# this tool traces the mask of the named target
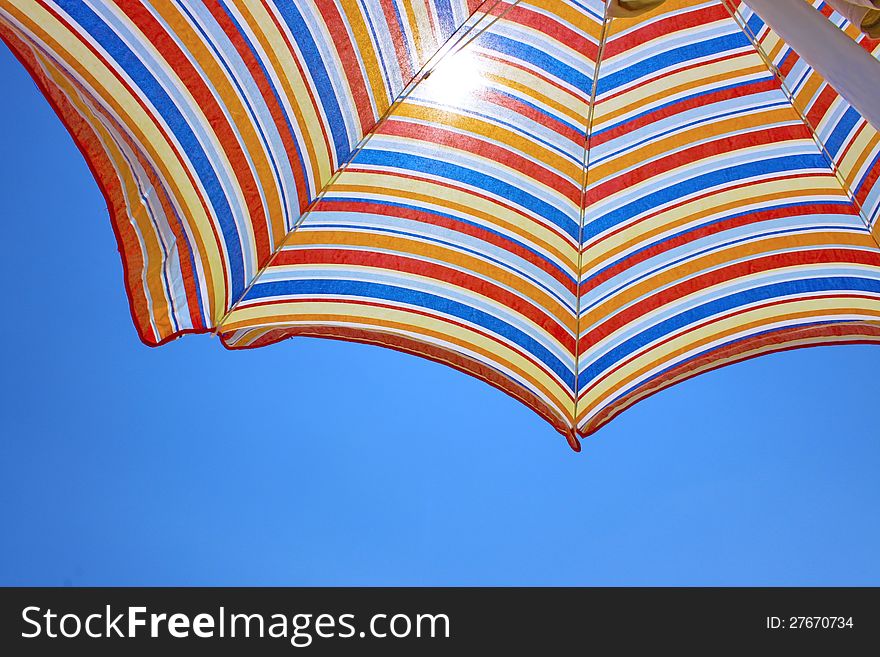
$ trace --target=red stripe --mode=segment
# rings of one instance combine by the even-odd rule
[[[387,303],[383,303],[373,299],[367,300],[331,298],[330,301],[358,306],[365,306],[404,312],[429,318],[436,321],[460,327],[498,344],[518,354],[550,378],[556,380],[558,375],[554,372],[544,363],[534,357],[532,353],[515,343],[502,340],[498,335],[491,333],[479,326],[468,324],[457,319],[423,307],[404,306]],[[326,303],[329,299],[318,297],[297,297],[293,299],[271,299],[253,303],[240,304],[239,308],[247,308],[266,307],[282,303],[286,304],[301,303]],[[574,399],[573,391],[565,389],[570,398]]]
[[[625,396],[606,406],[578,433],[582,436],[593,434],[626,409],[631,400],[636,397],[641,401],[672,385],[692,378],[698,375],[759,356],[814,346],[849,344],[875,344],[880,341],[880,328],[860,323],[847,323],[815,327],[782,329],[769,335],[756,336],[712,351],[692,361],[687,362],[645,385],[637,388]],[[756,350],[776,343],[779,347],[762,351]],[[814,341],[806,344],[791,344],[804,339]],[[853,339],[831,341],[832,337],[848,337]],[[721,362],[729,358],[734,360]],[[708,364],[707,369],[700,369]]]
[[[723,20],[732,20],[721,2],[701,9],[657,16],[654,20],[641,24],[639,28],[620,35],[609,40],[605,49],[605,57],[613,57],[634,49],[640,49],[646,42],[662,37],[671,36],[677,32],[706,25]]]
[[[405,207],[391,206],[378,202],[357,202],[337,201],[324,199],[317,206],[315,212],[353,212],[406,219],[451,230],[477,239],[500,248],[526,260],[546,273],[565,286],[570,293],[576,294],[576,282],[564,274],[561,267],[515,242],[507,239],[503,236],[471,224],[457,221],[452,218],[433,213],[428,210]]]
[[[748,187],[754,183],[737,181],[732,184],[713,189],[694,197],[687,198],[641,217],[640,221],[646,221],[668,211],[718,195],[734,190]],[[808,174],[800,172],[785,175],[767,176],[761,182],[780,181],[821,177],[821,174]],[[613,236],[617,235],[630,229],[631,225],[626,222],[595,239],[590,241],[590,248]],[[856,215],[855,209],[850,206],[850,212],[842,213]],[[840,206],[838,206],[837,214],[841,214]]]
[[[414,64],[418,69],[432,53],[411,52],[404,34],[399,23],[394,0],[379,0],[385,18],[386,28],[384,32],[380,29],[379,33],[390,38],[394,45],[393,49],[397,56],[397,62],[401,72],[401,76],[404,86],[410,81],[415,72]],[[405,22],[408,17],[404,14],[399,18]],[[398,90],[392,90],[394,94]]]
[[[438,145],[466,152],[489,160],[492,166],[507,166],[527,178],[541,183],[558,192],[574,204],[579,204],[581,199],[581,188],[555,171],[521,155],[517,152],[481,138],[447,129],[440,122],[434,125],[428,130],[421,124],[399,119],[389,119],[383,126],[381,134],[424,141],[433,147]]]
[[[807,250],[763,256],[728,265],[705,273],[659,291],[634,304],[615,313],[584,335],[580,342],[584,347],[602,340],[616,330],[663,306],[678,300],[694,292],[751,275],[804,264],[816,265],[841,263],[880,266],[880,252],[870,252],[853,249],[831,248],[815,248]]]
[[[515,6],[506,13],[504,17],[505,22],[509,21],[532,29],[553,39],[585,57],[590,62],[595,62],[598,56],[598,44],[580,32],[570,28],[563,23],[555,20],[546,13],[541,13],[521,4]],[[592,76],[592,69],[589,74]]]
[[[840,205],[811,204],[782,208],[775,208],[744,214],[690,229],[678,235],[653,243],[648,247],[626,256],[614,264],[593,275],[582,284],[582,294],[590,291],[613,277],[623,273],[637,265],[661,254],[699,239],[739,227],[777,219],[816,214],[840,214]]]
[[[656,178],[669,171],[716,156],[763,145],[776,145],[788,141],[812,138],[803,123],[793,125],[785,125],[774,127],[753,128],[748,133],[735,135],[735,140],[727,135],[721,135],[709,141],[686,148],[672,151],[632,169],[620,173],[591,189],[588,195],[591,203],[649,179]]]
[[[277,256],[273,266],[307,266],[330,264],[342,267],[347,266],[369,267],[392,272],[422,276],[484,296],[532,321],[557,340],[568,350],[574,350],[574,339],[551,313],[534,304],[532,300],[516,294],[490,281],[460,269],[409,256],[352,249],[338,246],[333,248],[318,248],[284,249]]]
[[[490,103],[508,110],[516,115],[532,121],[551,130],[574,144],[578,147],[578,158],[585,145],[585,130],[579,130],[564,122],[555,115],[545,113],[515,97],[492,88],[487,88],[480,92],[479,103]],[[560,84],[552,78],[531,71],[526,67],[502,58],[490,58],[486,59],[494,59],[509,66],[529,72],[550,86],[554,86],[570,94],[571,90]],[[581,126],[586,127],[587,117],[581,117]],[[585,97],[578,98],[586,104],[589,100]]]
[[[315,0],[315,4],[319,10],[322,19],[330,33],[332,44],[336,50],[340,60],[343,64],[342,70],[350,88],[360,123],[362,134],[369,132],[376,123],[377,117],[373,108],[373,97],[361,70],[361,58],[358,52],[356,44],[352,43],[347,27],[349,23],[347,17],[343,17],[339,10],[337,2],[333,0]]]
[[[590,381],[588,385],[579,394],[579,398],[614,373],[640,358],[645,354],[658,349],[674,340],[684,332],[696,331],[710,325],[751,311],[784,305],[791,302],[791,298],[780,298],[761,304],[751,305],[746,308],[737,308],[725,313],[712,317],[685,329],[680,329],[660,340],[642,348],[628,356],[624,359],[616,362],[614,366],[606,370],[599,376]],[[813,295],[810,299],[831,299],[854,298],[876,300],[876,298],[857,294],[845,294],[829,295]]]
[[[813,100],[813,103],[806,116],[812,125],[819,125],[828,112],[832,104],[840,98],[834,89],[825,83],[823,83],[819,92]]]
[[[689,110],[699,108],[705,108],[713,104],[732,99],[779,89],[779,85],[775,78],[754,81],[742,86],[733,88],[721,89],[691,97],[651,111],[641,116],[631,118],[619,123],[613,127],[593,135],[590,142],[594,145],[600,145],[663,119],[677,115]],[[744,115],[754,112],[749,108],[743,108]]]

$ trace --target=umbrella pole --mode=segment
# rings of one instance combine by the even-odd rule
[[[804,0],[743,0],[746,4],[809,64],[876,129],[880,130],[880,62],[862,48]]]

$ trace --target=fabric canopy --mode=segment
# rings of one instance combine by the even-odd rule
[[[122,256],[134,322],[143,341],[156,346],[189,332],[214,332],[230,348],[259,347],[302,334],[389,346],[451,365],[508,392],[545,417],[573,445],[641,398],[693,375],[759,354],[815,344],[880,341],[880,247],[878,241],[880,138],[876,129],[747,6],[737,0],[672,0],[638,20],[606,19],[603,0],[177,0],[0,0],[0,35],[30,72],[81,148],[106,198]],[[871,42],[819,1],[816,7],[870,52]],[[47,231],[64,217],[43,217],[34,228]],[[356,388],[356,377],[342,376],[340,385]]]

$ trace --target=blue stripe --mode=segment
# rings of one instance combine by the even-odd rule
[[[448,38],[457,28],[454,17],[450,0],[433,0],[433,5],[437,12],[441,28],[440,37],[444,39]]]
[[[512,342],[534,356],[550,368],[573,390],[575,374],[544,346],[522,330],[487,313],[462,303],[443,297],[420,291],[385,284],[350,280],[324,280],[310,279],[280,281],[257,284],[250,289],[244,300],[291,296],[329,295],[333,297],[346,296],[356,296],[367,299],[378,299],[417,306],[449,315],[482,327]]]
[[[618,266],[623,262],[635,258],[644,252],[655,249],[662,244],[667,243],[690,233],[700,231],[712,226],[731,222],[743,217],[755,214],[754,210],[724,215],[714,220],[694,225],[683,230],[664,237],[661,243],[649,243],[612,262],[596,272],[593,276],[599,276],[608,270]],[[760,241],[767,237],[788,233],[795,233],[807,231],[834,231],[841,232],[845,229],[839,225],[812,224],[807,226],[774,230],[749,235],[730,241],[715,243],[710,247],[699,251],[693,251],[680,260],[669,262],[664,262],[664,267],[671,266],[688,259],[696,258],[705,253],[739,243],[751,241]],[[812,203],[789,203],[772,206],[772,210],[783,210],[801,207],[812,207]],[[849,201],[829,202],[830,205],[837,205],[844,209],[850,209],[852,205]],[[695,238],[686,244],[676,245],[676,249],[691,247],[697,242]],[[699,239],[704,239],[721,236],[722,232],[711,235],[707,235]],[[768,220],[760,220],[759,224],[775,223],[775,219]],[[660,256],[667,254],[669,250],[662,250],[655,255]],[[737,225],[733,229],[741,229],[744,225]],[[634,283],[636,279],[631,282],[627,282],[626,287]],[[754,226],[757,222],[748,222]],[[724,229],[724,233],[732,229]]]
[[[828,321],[820,322],[811,321],[802,324],[798,324],[783,328],[770,329],[722,343],[697,353],[685,360],[668,367],[624,390],[603,404],[606,409],[612,407],[618,402],[636,390],[647,388],[651,382],[664,376],[671,372],[681,369],[706,355],[752,339],[783,332],[789,329],[803,329],[821,326],[831,326],[845,324],[845,321]]]
[[[422,156],[363,148],[355,158],[355,165],[370,165],[394,168],[399,170],[416,171],[432,176],[463,183],[484,190],[515,203],[550,221],[575,240],[577,240],[579,227],[577,221],[555,207],[521,189],[493,177],[462,166]]]
[[[584,124],[576,125],[564,119],[562,114],[558,115],[550,112],[538,105],[529,101],[527,97],[515,95],[500,88],[497,88],[492,91],[500,96],[503,96],[517,103],[525,106],[544,117],[544,119],[538,122],[545,127],[549,128],[550,123],[562,125],[574,132],[582,139],[586,138],[586,132]],[[572,159],[580,164],[581,160],[579,156],[575,157],[545,141],[538,138],[531,133],[521,127],[515,127],[514,129],[543,144],[545,144]],[[550,128],[558,135],[560,131]],[[498,120],[498,123],[505,124],[503,121]],[[528,120],[524,116],[522,120]]]
[[[492,49],[513,59],[527,62],[582,91],[592,89],[592,78],[583,72],[565,64],[549,54],[523,42],[491,33],[484,33],[479,38],[480,46]],[[586,57],[584,61],[586,66]]]
[[[840,153],[844,141],[852,131],[858,122],[862,120],[861,115],[853,108],[849,107],[835,126],[831,134],[825,142],[825,146],[827,150],[832,157],[837,157]]]
[[[598,218],[587,222],[584,227],[584,241],[588,240],[608,229],[639,214],[661,206],[666,203],[721,184],[749,178],[788,171],[801,171],[805,169],[827,169],[827,162],[821,154],[779,157],[721,169],[686,180],[651,192]]]
[[[583,379],[589,381],[643,347],[664,336],[671,334],[684,327],[735,308],[767,300],[812,293],[833,291],[846,292],[861,292],[880,293],[880,280],[852,277],[832,277],[803,279],[757,287],[704,303],[661,322],[632,337],[609,351],[584,370]]]
[[[418,97],[419,103],[436,107],[446,111],[452,110],[461,113],[465,112],[469,115],[505,128],[525,136],[529,139],[562,156],[578,166],[582,166],[583,143],[581,140],[580,153],[576,154],[543,138],[532,132],[523,125],[519,125],[502,119],[500,114],[494,114],[478,110],[478,106],[464,107],[456,101],[445,102],[441,99],[429,97]],[[586,134],[582,126],[576,126],[555,115],[549,113],[539,106],[529,102],[522,98],[499,89],[494,89],[493,93],[503,96],[519,104],[525,105],[543,117],[538,123],[552,131],[560,138],[573,143],[550,126],[551,123],[565,126],[575,132],[582,140],[586,138]],[[521,115],[516,115],[516,119],[527,120]]]
[[[342,114],[334,88],[319,50],[306,23],[293,2],[281,2],[275,4],[290,29],[305,60],[305,64],[318,92],[322,108],[326,116],[334,145],[337,164],[343,162],[349,157],[351,149],[350,145],[354,140],[349,137],[346,124]]]
[[[228,18],[235,26],[241,38],[245,43],[252,54],[260,69],[263,75],[264,80],[271,90],[274,97],[277,103],[278,108],[285,122],[295,148],[295,153],[299,166],[303,173],[303,179],[308,181],[309,175],[306,165],[306,161],[302,153],[300,144],[295,138],[296,133],[291,123],[284,104],[278,91],[275,86],[271,76],[265,66],[262,58],[253,45],[246,32],[242,30],[240,25],[235,17],[225,5],[221,5],[221,9],[223,9]],[[289,230],[292,225],[290,222],[286,226]]]
[[[596,299],[590,300],[588,305],[582,305],[581,310],[582,315],[592,308],[618,293],[622,290],[635,285],[661,271],[670,269],[684,262],[695,259],[703,255],[726,248],[733,245],[786,234],[801,233],[805,230],[841,230],[839,226],[831,226],[815,225],[808,228],[794,228],[770,231],[733,240],[713,244],[698,251],[690,252],[683,256],[671,261],[665,261],[660,265],[646,271],[642,274],[619,285]],[[831,248],[830,244],[824,248]],[[595,291],[591,290],[587,295]]]
[[[510,263],[491,256],[486,253],[473,248],[466,247],[461,243],[440,239],[432,235],[428,235],[389,228],[369,227],[371,233],[396,235],[441,245],[465,252],[492,263],[513,273],[517,276],[531,282],[555,299],[562,305],[574,313],[574,294],[568,300],[561,297],[556,292],[542,281],[522,271],[512,267]],[[316,224],[310,222],[309,227],[312,230],[322,229],[327,230],[347,230],[351,226],[332,224]],[[310,219],[315,216],[311,214]]]
[[[871,174],[875,169],[876,167],[880,166],[880,150],[877,155],[871,162],[872,163],[863,169],[867,172],[867,175],[863,176],[858,182],[855,189],[853,190],[857,196],[861,194],[863,188],[866,184],[871,183]],[[870,190],[868,190],[869,198],[875,189],[874,184],[871,184]],[[863,210],[867,211],[870,209],[863,206]],[[876,191],[880,192],[880,188]],[[869,221],[872,217],[868,217]]]
[[[753,35],[758,35],[761,30],[765,27],[765,24],[758,14],[753,12],[750,18],[747,23],[748,28],[749,28]]]
[[[601,76],[597,86],[598,94],[602,94],[675,65],[687,62],[697,61],[708,56],[716,55],[750,46],[750,42],[741,31],[736,33],[702,41],[697,40],[687,45],[660,53],[640,61],[636,64],[624,67],[620,71],[605,76]]]
[[[644,117],[658,113],[663,120],[669,115],[663,111],[668,108],[677,106],[690,100],[729,90],[738,89],[742,90],[738,97],[754,104],[747,104],[737,105],[732,109],[723,113],[698,115],[696,119],[686,124],[678,124],[664,132],[650,135],[641,141],[631,145],[627,145],[626,149],[634,150],[638,147],[651,141],[657,140],[674,132],[685,132],[690,128],[709,122],[714,122],[742,114],[755,114],[763,110],[789,106],[790,104],[783,96],[774,94],[775,100],[755,105],[756,96],[767,96],[766,92],[758,94],[749,92],[744,88],[763,83],[773,78],[769,77],[717,87],[687,96],[675,99],[663,104],[654,106],[643,112],[626,118],[621,122],[614,123],[594,133],[593,137],[598,137],[609,131],[618,129],[622,122],[633,123]],[[694,114],[696,109],[707,111],[707,105],[696,108],[687,108],[679,114]],[[619,151],[608,156],[602,160],[619,153]],[[722,103],[729,104],[727,100]]]
[[[434,209],[428,209],[421,206],[386,200],[382,200],[381,205],[387,207],[393,207],[415,211],[421,214],[432,215],[446,218],[459,223],[476,228],[482,231],[501,238],[522,248],[532,254],[535,258],[550,265],[574,284],[577,280],[570,271],[554,258],[550,259],[530,246],[529,244],[516,239],[510,235],[496,230],[487,225]],[[330,195],[323,197],[323,201],[334,201],[352,205],[357,203],[366,204],[374,204],[375,200],[343,197],[336,197]],[[310,217],[309,228],[316,226],[312,222],[311,217],[320,216],[322,210],[316,210]],[[481,239],[471,237],[470,235],[462,234],[462,239]],[[369,226],[368,230],[376,230],[377,226]],[[360,213],[360,210],[353,210]],[[533,265],[536,260],[532,260]],[[456,232],[453,227],[452,231]]]

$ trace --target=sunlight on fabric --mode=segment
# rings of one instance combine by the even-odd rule
[[[422,92],[440,101],[448,103],[459,100],[477,91],[483,83],[483,76],[480,69],[480,64],[476,56],[470,50],[457,52],[442,59],[436,67],[424,81]]]

